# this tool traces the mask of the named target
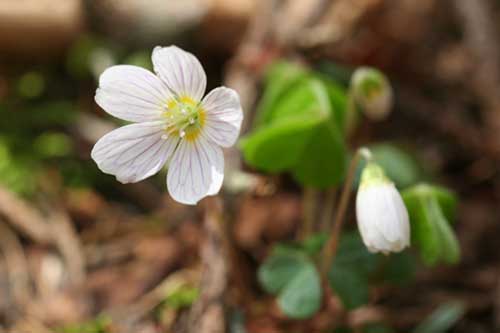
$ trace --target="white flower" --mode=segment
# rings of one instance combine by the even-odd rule
[[[152,59],[156,75],[142,68],[128,65],[121,65],[110,67],[101,74],[95,98],[97,104],[110,114],[116,117],[133,123],[112,131],[100,139],[93,148],[91,155],[101,170],[105,173],[115,175],[118,181],[125,183],[138,182],[157,173],[164,165],[168,165],[167,185],[169,193],[176,201],[186,204],[195,204],[205,196],[218,194],[223,180],[224,159],[221,147],[231,147],[238,138],[243,116],[238,94],[234,90],[224,87],[216,88],[203,98],[206,87],[206,75],[200,63],[195,56],[175,46],[169,47],[157,47],[153,50]]]
[[[360,231],[363,241],[370,252],[381,252],[385,254],[392,252],[398,252],[410,245],[410,229],[408,213],[401,196],[393,183],[386,178],[381,168],[373,162],[369,162],[363,171],[362,176],[361,184],[358,191],[356,202],[356,211],[358,227]]]

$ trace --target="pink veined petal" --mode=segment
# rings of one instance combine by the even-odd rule
[[[155,71],[161,79],[162,79],[172,92],[181,97],[188,96],[197,102],[201,100],[205,92],[206,86],[206,75],[201,64],[194,55],[175,46],[163,47],[158,46],[153,50],[152,59]]]
[[[106,69],[101,75],[99,79],[99,88],[97,89],[95,99],[98,105],[108,113],[118,118],[133,122],[142,122],[159,120],[166,103],[172,96],[167,87],[158,77],[149,71],[137,66],[125,65],[117,65]]]
[[[138,182],[156,173],[161,169],[172,154],[178,142],[178,138],[173,136],[163,139],[164,131],[162,122],[143,122],[145,123],[132,124],[116,129],[102,137],[95,145],[92,150],[91,155],[98,166],[104,173],[115,175],[118,181],[125,183]]]
[[[206,111],[206,120],[204,132],[207,137],[214,142],[223,147],[231,147],[236,141],[240,131],[243,115],[238,93],[232,89],[224,87],[219,87],[214,89],[203,99],[202,104],[203,109]]]
[[[194,141],[182,140],[177,149],[169,166],[167,178],[167,185],[170,196],[180,203],[193,205],[206,196],[218,193],[222,185],[223,177],[224,160],[221,148],[208,140],[201,135]]]

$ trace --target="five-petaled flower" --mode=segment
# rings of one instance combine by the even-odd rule
[[[116,176],[117,180],[123,183],[137,182],[157,173],[164,165],[168,165],[167,184],[169,193],[176,201],[186,204],[196,204],[202,197],[218,194],[223,180],[224,159],[221,147],[231,147],[238,138],[243,116],[238,94],[234,90],[224,87],[218,87],[203,98],[206,87],[206,75],[200,63],[195,56],[175,46],[169,47],[157,47],[153,50],[152,59],[156,75],[145,69],[136,66],[124,65],[113,66],[104,71],[100,77],[95,99],[98,105],[111,115],[133,123],[114,130],[101,138],[94,146],[91,155],[102,171]]]

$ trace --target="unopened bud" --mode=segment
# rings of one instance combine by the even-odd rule
[[[373,162],[368,162],[361,175],[361,181],[358,192],[356,202],[356,212],[358,227],[363,240],[370,252],[381,252],[385,254],[401,251],[410,244],[410,228],[408,212],[400,194],[393,183],[386,177],[384,172],[380,166]]]
[[[370,119],[375,120],[381,120],[386,118],[392,110],[393,104],[393,91],[388,79],[382,72],[374,68],[368,67],[361,67],[355,71],[351,79],[351,93],[357,105],[361,108],[363,113]]]

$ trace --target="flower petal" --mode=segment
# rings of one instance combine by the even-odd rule
[[[205,196],[217,194],[222,186],[224,162],[222,149],[204,137],[200,136],[195,141],[182,140],[179,145],[170,164],[167,177],[167,185],[170,195],[177,201],[181,203],[194,205]]]
[[[165,83],[173,93],[182,97],[186,96],[191,98],[197,102],[201,100],[206,88],[206,76],[202,66],[198,60],[194,55],[175,46],[165,47],[157,47],[153,50],[152,59],[155,71],[158,75]]]
[[[124,120],[135,122],[141,122],[159,120],[166,103],[172,96],[167,87],[156,75],[140,67],[128,65],[117,65],[109,68],[104,71],[99,78],[99,88],[97,89],[95,99],[98,105],[111,115]]]
[[[165,164],[173,152],[178,142],[178,138],[173,136],[163,139],[164,131],[162,122],[145,122],[121,127],[107,134],[98,141],[92,150],[91,155],[98,166],[104,173],[115,175],[118,181],[125,183],[138,182],[158,172]]]
[[[219,145],[225,147],[231,147],[236,141],[240,131],[243,115],[239,98],[238,93],[232,89],[224,87],[220,87],[213,90],[203,99],[202,104],[203,109],[206,111],[206,123],[205,132],[207,137]]]
[[[398,252],[410,245],[410,230],[408,214],[400,194],[392,183],[386,184],[379,184],[363,188],[358,191],[356,202],[356,212],[359,229],[364,242],[371,252],[381,252],[385,253],[394,252]]]

